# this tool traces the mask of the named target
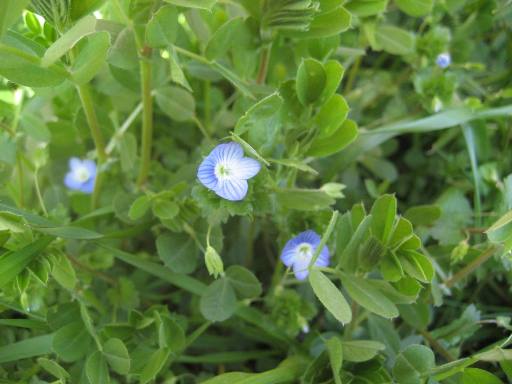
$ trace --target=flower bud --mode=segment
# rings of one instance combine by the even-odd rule
[[[462,240],[457,246],[455,246],[451,252],[451,260],[452,264],[454,264],[458,262],[463,260],[467,253],[469,249],[469,245],[466,240]]]
[[[208,246],[205,253],[205,263],[208,271],[211,276],[212,274],[216,278],[224,273],[223,262],[220,256],[214,248],[210,246]]]

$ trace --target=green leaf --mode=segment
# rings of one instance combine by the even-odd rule
[[[355,140],[358,135],[358,131],[356,123],[352,120],[347,119],[343,123],[332,135],[328,137],[315,139],[307,152],[307,156],[324,157],[332,155],[342,150]]]
[[[246,96],[252,99],[255,99],[255,97],[251,90],[245,81],[239,77],[236,73],[224,66],[215,61],[214,61],[209,64],[213,69],[229,81],[235,87],[239,90]]]
[[[140,384],[145,384],[154,379],[157,375],[162,369],[168,358],[170,354],[169,350],[165,348],[161,349],[157,349],[149,358],[147,363],[144,367],[140,375],[139,380]]]
[[[178,57],[173,47],[171,47],[169,53],[169,59],[171,76],[171,80],[175,83],[180,85],[192,93],[192,89],[185,75],[179,62]]]
[[[393,232],[389,240],[389,246],[393,249],[397,248],[412,237],[414,233],[413,228],[411,222],[403,217],[399,217],[393,229]]]
[[[377,15],[383,13],[386,9],[389,0],[369,0],[367,1],[352,1],[347,4],[346,7],[350,12],[358,17],[367,17]]]
[[[176,5],[191,8],[196,8],[209,10],[216,4],[217,0],[164,0],[167,2]]]
[[[279,111],[283,103],[283,99],[276,93],[273,93],[251,106],[238,121],[235,127],[235,134],[240,135],[252,130],[260,128],[259,126],[268,124],[268,120],[275,118]]]
[[[382,342],[386,347],[384,353],[391,357],[392,357],[393,361],[400,348],[400,337],[398,333],[395,329],[393,322],[376,315],[370,314],[368,318],[368,324],[370,335],[372,340]]]
[[[87,83],[92,80],[104,65],[106,60],[108,51],[110,47],[110,35],[106,32],[98,32],[88,36],[86,45],[79,53],[71,69],[71,76],[74,82],[80,85]]]
[[[130,207],[128,215],[132,220],[137,220],[144,216],[149,209],[151,205],[151,199],[146,195],[144,195],[139,197],[134,201]]]
[[[413,53],[415,45],[415,38],[413,34],[400,28],[390,25],[381,25],[376,28],[376,41],[383,50],[392,54],[401,55],[405,55]]]
[[[55,377],[62,380],[63,381],[70,378],[70,376],[66,370],[61,366],[57,363],[51,360],[44,358],[38,358],[37,361],[40,367]]]
[[[153,203],[152,210],[154,215],[163,220],[169,220],[174,218],[178,215],[179,211],[179,207],[177,203],[171,200],[157,199]]]
[[[411,16],[415,17],[419,17],[424,16],[428,14],[432,11],[433,5],[433,0],[394,0],[399,9]]]
[[[34,226],[32,227],[34,230],[51,236],[58,237],[65,239],[84,240],[92,240],[99,239],[103,237],[103,235],[89,229],[84,228],[70,225],[71,226],[64,226],[44,227]]]
[[[384,350],[385,346],[381,343],[376,341],[368,340],[352,340],[350,341],[342,341],[342,346],[344,354],[344,360],[352,362],[362,362],[370,360],[376,356],[379,352]]]
[[[52,343],[53,335],[43,335],[22,340],[18,342],[8,344],[0,346],[0,363],[18,362],[20,360],[48,354],[52,353]]]
[[[255,298],[261,295],[262,291],[261,283],[251,271],[246,268],[239,266],[234,265],[229,267],[226,271],[226,278],[234,289],[240,299]]]
[[[72,20],[77,20],[99,8],[106,0],[71,0],[71,16]]]
[[[65,325],[56,332],[53,337],[52,348],[63,361],[72,362],[79,360],[87,353],[87,350],[92,340],[84,324],[80,321],[76,321]]]
[[[486,231],[486,233],[490,241],[496,243],[502,243],[508,241],[512,236],[512,211],[509,211],[490,226]]]
[[[460,229],[464,227],[470,223],[472,219],[473,211],[467,199],[461,190],[454,188],[450,188],[443,193],[435,203],[441,208],[441,216],[435,223],[431,230],[432,236],[439,241],[441,245],[457,244],[464,239],[464,236]]]
[[[168,348],[172,352],[176,354],[180,352],[185,348],[186,344],[186,339],[184,331],[182,327],[174,320],[166,316],[160,316],[159,335],[159,344],[160,348]]]
[[[318,172],[313,168],[302,161],[293,159],[270,159],[271,162],[295,169],[315,175],[318,175]]]
[[[481,369],[477,368],[466,368],[463,372],[461,382],[463,384],[503,384],[503,382],[496,376],[491,373]]]
[[[343,249],[341,247],[336,251],[340,252],[339,261],[340,266],[345,270],[350,271],[355,271],[357,267],[357,257],[359,248],[368,234],[372,219],[372,216],[365,216],[363,220],[359,224],[347,243]],[[343,231],[350,223],[347,221],[348,217],[342,220],[343,226],[339,226]],[[343,244],[338,241],[339,246]],[[340,234],[337,236],[345,236]]]
[[[64,254],[60,254],[55,259],[51,273],[54,279],[63,287],[68,290],[73,291],[77,283],[77,280],[74,268],[72,266],[69,260]]]
[[[0,4],[0,37],[4,34],[9,27],[17,21],[17,19],[21,17],[23,9],[27,6],[30,0],[3,0]]]
[[[139,59],[133,31],[129,28],[124,28],[117,36],[113,42],[112,48],[109,50],[108,63],[116,67],[127,70],[132,70],[138,67]]]
[[[309,276],[309,281],[316,296],[328,311],[339,321],[344,325],[349,323],[352,319],[352,313],[350,307],[341,292],[329,278],[325,276],[322,272],[316,269],[311,269]]]
[[[38,256],[53,240],[51,237],[43,237],[39,239],[19,250],[6,252],[0,256],[0,287],[2,287],[16,278],[18,274],[22,272],[34,258]]]
[[[434,353],[427,347],[420,345],[409,345],[405,350],[398,355],[393,370],[393,375],[397,381],[403,384],[421,384],[423,381],[422,377],[430,371],[435,365],[435,360]]]
[[[340,377],[340,372],[342,367],[343,359],[343,349],[341,341],[338,337],[332,337],[325,342],[328,354],[334,380],[336,384],[342,384]]]
[[[8,33],[0,43],[0,75],[5,77],[15,83],[31,87],[46,87],[60,85],[68,76],[67,72],[62,66],[53,65],[47,68],[42,67],[39,55],[41,47],[24,38],[19,35]],[[4,147],[2,141],[0,138],[0,147]],[[0,159],[6,155],[4,154]]]
[[[109,366],[116,372],[121,375],[125,375],[129,373],[130,369],[131,363],[130,357],[127,349],[123,341],[117,338],[110,338],[103,346],[103,353]]]
[[[146,28],[146,42],[150,47],[157,48],[167,47],[175,42],[178,31],[178,10],[173,6],[163,6],[153,15]]]
[[[346,119],[349,111],[349,107],[342,95],[335,94],[321,107],[314,119],[314,122],[318,130],[318,139],[329,137],[333,135]]]
[[[205,318],[211,321],[224,321],[233,315],[235,311],[237,302],[235,292],[228,279],[222,278],[215,281],[211,284],[208,287],[201,296],[200,303],[200,310]]]
[[[373,235],[379,239],[383,244],[387,244],[391,235],[397,211],[397,201],[394,195],[387,194],[378,198],[374,203],[371,210],[372,219],[372,223],[371,227]]]
[[[318,100],[324,90],[326,83],[326,73],[323,65],[318,61],[314,59],[304,59],[299,66],[296,79],[296,90],[299,101],[304,105],[308,105]]]
[[[229,20],[217,29],[208,42],[205,49],[205,57],[210,60],[214,60],[224,55],[234,44],[237,34],[240,34],[240,31],[243,26],[243,20],[240,16]]]
[[[100,351],[94,351],[88,358],[86,362],[85,368],[85,372],[89,382],[93,383],[102,384],[106,384],[110,383],[110,378],[108,369],[107,364],[105,359]]]
[[[503,370],[509,380],[511,380],[512,378],[512,361],[501,361],[500,364],[501,369]]]
[[[402,265],[405,272],[416,279],[423,282],[427,283],[431,282],[434,276],[434,270],[433,266],[431,262],[427,257],[420,253],[412,250],[408,250],[399,256]]]
[[[158,88],[156,91],[156,101],[161,110],[165,113],[172,119],[179,122],[193,120],[195,116],[195,101],[192,95],[187,91],[179,87],[172,86],[168,86],[163,88]]]
[[[321,190],[309,189],[280,189],[276,191],[277,200],[282,207],[304,211],[320,210],[329,208],[331,205],[335,203],[335,199],[330,196],[325,192]]]
[[[195,270],[197,263],[198,250],[196,248],[193,239],[187,235],[183,234],[168,233],[157,236],[156,243],[157,251],[160,258],[171,271],[178,273],[190,273]]]
[[[351,26],[351,15],[349,11],[343,7],[340,6],[325,12],[321,12],[316,15],[311,22],[308,31],[302,32],[298,35],[299,37],[316,38],[323,38],[335,35],[345,31]]]
[[[15,165],[16,161],[17,148],[16,141],[12,138],[6,133],[0,133],[0,163],[4,163],[13,166]],[[0,75],[2,73],[0,67]],[[2,60],[1,57],[0,55],[0,60]],[[0,64],[1,67],[1,61]],[[7,77],[9,76],[4,76]]]
[[[48,67],[56,62],[69,51],[84,37],[95,32],[96,30],[96,18],[92,16],[86,16],[78,22],[56,41],[47,49],[41,61],[41,65],[44,67]]]
[[[371,312],[386,318],[392,318],[397,317],[399,313],[396,305],[392,302],[374,286],[367,281],[367,279],[350,275],[342,272],[341,275],[343,285],[353,300]]]
[[[324,64],[324,68],[326,75],[326,81],[324,89],[319,100],[319,104],[321,105],[331,98],[335,93],[339,87],[344,74],[344,67],[336,60],[329,60]]]
[[[416,226],[428,226],[432,225],[435,221],[439,219],[441,215],[441,210],[439,206],[435,205],[421,205],[419,206],[411,207],[404,213],[404,217],[412,222]]]

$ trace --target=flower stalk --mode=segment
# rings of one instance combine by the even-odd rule
[[[102,185],[104,180],[104,173],[102,166],[107,162],[107,155],[105,147],[105,143],[95,111],[90,89],[89,84],[77,85],[77,89],[88,124],[95,144],[98,163],[98,170],[91,202],[92,209],[97,208]]]

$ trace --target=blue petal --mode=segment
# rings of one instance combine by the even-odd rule
[[[297,246],[301,243],[296,241],[296,237],[287,242],[282,251],[281,254],[280,258],[286,267],[290,267],[295,261],[296,256],[296,252]]]
[[[326,267],[329,265],[330,259],[329,251],[327,246],[324,246],[317,259],[315,262],[315,265],[321,267]]]
[[[302,260],[295,262],[293,265],[293,270],[295,277],[299,280],[305,280],[309,273],[308,266],[309,268],[309,260]]]
[[[94,161],[87,159],[86,159],[82,161],[82,166],[84,166],[88,171],[90,175],[90,178],[94,180],[96,176],[97,170],[96,164]]]
[[[248,184],[246,180],[241,180],[233,179],[231,180],[220,180],[215,189],[216,194],[225,199],[232,201],[239,201],[243,199],[246,195],[248,190]]]
[[[254,159],[246,157],[240,159],[233,163],[232,167],[237,178],[243,179],[245,180],[249,179],[253,177],[260,171],[261,167],[260,163]]]
[[[215,189],[217,185],[218,181],[215,172],[215,164],[212,158],[208,157],[203,160],[203,161],[200,165],[197,172],[197,176],[200,182],[206,187],[210,189]]]
[[[69,159],[69,167],[71,171],[73,171],[78,168],[82,166],[82,162],[79,158],[73,157]]]
[[[95,179],[95,177],[93,177],[89,179],[89,180],[82,184],[80,188],[79,189],[80,191],[85,193],[90,194],[94,191]]]
[[[219,161],[226,162],[242,158],[244,154],[243,149],[240,144],[233,142],[222,144],[215,147],[212,151],[208,156],[208,158],[211,158],[216,165]]]
[[[75,190],[80,190],[80,189],[82,186],[82,182],[76,179],[74,174],[71,170],[71,172],[67,173],[64,180],[64,184],[70,189]]]
[[[321,239],[321,238],[315,231],[311,230],[307,230],[297,235],[296,238],[300,243],[307,243],[311,244],[314,249],[320,243]]]

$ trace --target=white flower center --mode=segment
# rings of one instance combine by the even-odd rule
[[[222,180],[228,180],[232,178],[234,173],[231,167],[226,163],[218,163],[215,167],[215,175],[217,179]]]
[[[313,255],[313,249],[310,243],[302,243],[297,246],[296,253],[298,258],[303,261],[310,261]]]
[[[86,167],[80,166],[81,167],[77,167],[74,171],[74,175],[77,181],[81,182],[82,183],[86,182],[90,179],[91,175],[89,171]]]

